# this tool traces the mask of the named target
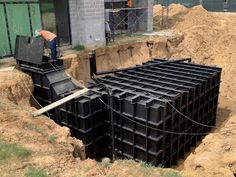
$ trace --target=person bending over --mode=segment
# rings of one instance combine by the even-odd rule
[[[52,60],[56,60],[57,58],[57,36],[53,33],[49,31],[45,30],[36,30],[35,33],[35,37],[39,37],[40,36],[45,40],[48,42],[49,42],[51,51],[51,58]]]

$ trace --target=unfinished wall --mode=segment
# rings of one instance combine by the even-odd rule
[[[69,0],[70,15],[71,21],[71,27],[72,45],[74,46],[78,44],[84,45],[86,47],[91,47],[91,48],[105,45],[105,36],[104,5],[104,0]]]

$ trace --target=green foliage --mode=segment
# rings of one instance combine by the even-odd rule
[[[46,133],[44,129],[37,126],[31,123],[26,123],[25,126],[30,130],[36,131],[38,133],[45,137],[49,136],[48,135],[47,131]]]
[[[20,158],[20,159],[28,157],[31,153],[30,151],[25,148],[15,144],[4,143],[0,143],[0,162],[3,162],[13,157]]]
[[[47,174],[42,170],[40,170],[35,168],[32,168],[28,169],[28,170],[25,175],[25,177],[47,177]]]
[[[182,177],[178,172],[170,169],[161,169],[161,173],[163,177]]]
[[[48,141],[51,142],[51,143],[56,141],[58,137],[56,136],[58,135],[54,134],[50,136],[49,135]]]
[[[86,48],[82,45],[78,44],[72,49],[79,51],[82,51]]]

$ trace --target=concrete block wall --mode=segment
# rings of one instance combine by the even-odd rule
[[[104,4],[104,0],[69,0],[70,17],[71,25],[71,29],[72,45],[74,46],[78,44],[84,45],[85,47],[94,48],[105,45],[105,25]]]

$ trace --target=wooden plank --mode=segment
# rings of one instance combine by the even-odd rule
[[[43,109],[38,110],[33,113],[33,116],[36,117],[56,107],[69,101],[76,97],[89,91],[89,89],[85,88],[72,94],[66,97],[51,104],[47,106],[42,108]]]
[[[13,71],[15,67],[7,67],[3,68],[0,68],[0,72],[4,72]]]

